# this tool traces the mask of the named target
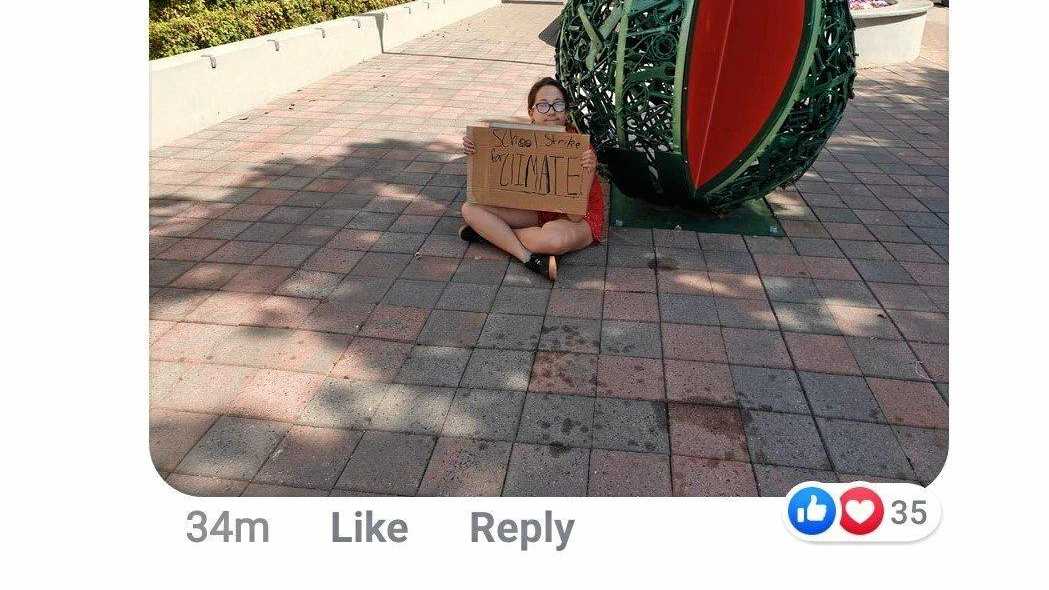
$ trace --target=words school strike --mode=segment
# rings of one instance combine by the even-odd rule
[[[583,175],[580,159],[589,147],[589,137],[581,134],[543,130],[532,130],[525,127],[502,127],[494,124],[490,127],[469,127],[477,149],[468,166],[468,198],[475,203],[522,209],[581,214],[586,212],[587,194],[583,186]]]

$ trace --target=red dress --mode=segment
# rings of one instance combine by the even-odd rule
[[[592,236],[595,242],[601,242],[603,237],[602,233],[604,225],[604,197],[602,189],[596,174],[595,175],[589,195],[587,212],[583,219],[589,226],[591,230]],[[538,211],[538,224],[541,226],[550,221],[568,217],[564,214],[555,212]]]
[[[588,199],[587,211],[583,219],[590,227],[594,242],[601,242],[603,237],[604,217],[604,195],[596,171],[593,180]],[[538,211],[538,223],[540,227],[549,221],[568,217],[564,214],[554,212]],[[578,132],[570,127],[566,130],[572,132]]]

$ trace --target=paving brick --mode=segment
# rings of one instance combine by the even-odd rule
[[[345,351],[341,359],[336,363],[331,372],[333,376],[355,380],[386,382],[391,382],[412,350],[412,345],[408,343],[387,341],[368,338],[354,338]]]
[[[840,336],[794,333],[785,333],[784,336],[798,370],[839,374],[860,374],[860,369],[845,339]]]
[[[949,369],[948,365],[949,357],[948,345],[933,344],[912,342],[910,346],[926,372],[933,381],[945,383],[949,381]]]
[[[477,342],[478,346],[484,348],[514,349],[531,351],[536,349],[539,344],[543,320],[542,316],[513,315],[492,313],[488,316]]]
[[[664,390],[663,365],[660,360],[636,357],[601,355],[598,362],[597,386],[596,395],[661,401],[665,400]]]
[[[671,495],[670,467],[669,457],[661,454],[628,452],[599,449],[593,449],[590,456],[588,490],[589,496],[642,497],[667,496]]]
[[[247,497],[323,497],[328,495],[328,490],[305,488],[258,483],[249,483],[240,496]]]
[[[705,296],[668,293],[663,293],[659,295],[660,309],[660,315],[663,322],[687,324],[719,325],[717,309],[714,298]]]
[[[594,399],[585,397],[538,393],[529,393],[526,398],[517,435],[517,442],[587,447],[591,446],[593,440],[594,410]]]
[[[487,318],[485,313],[435,310],[430,313],[417,340],[419,344],[438,346],[446,346],[464,348],[472,347],[476,343]]]
[[[454,390],[450,388],[425,385],[412,385],[392,384],[387,388],[382,402],[376,409],[372,416],[371,426],[375,429],[422,434],[439,434],[442,428],[454,395]]]
[[[857,422],[833,419],[817,418],[818,424],[837,472],[878,476],[914,481],[915,476],[890,426],[865,422]]]
[[[209,429],[218,416],[211,414],[195,413],[161,409],[152,409],[149,413],[149,438],[150,454],[156,470],[168,472],[174,471],[178,463]]]
[[[790,370],[761,367],[733,366],[731,368],[736,394],[742,407],[751,409],[795,413],[807,413],[809,409],[796,373]]]
[[[497,287],[493,285],[486,285],[463,283],[449,283],[442,294],[436,308],[463,311],[488,312],[491,308],[497,292]]]
[[[865,282],[877,282],[907,284],[915,284],[914,279],[901,264],[894,261],[862,260],[856,260],[852,262]]]
[[[924,380],[929,377],[905,342],[872,338],[860,338],[850,337],[846,340],[863,375],[877,377]]]
[[[648,268],[616,267],[608,267],[606,272],[605,285],[605,290],[614,291],[656,293],[656,272]]]
[[[828,306],[817,304],[773,302],[773,307],[780,326],[784,331],[839,335],[840,331]]]
[[[411,354],[401,367],[395,380],[400,383],[441,386],[446,387],[457,387],[469,360],[471,351],[467,349],[448,347],[417,346],[412,349]]]
[[[594,290],[586,290],[555,288],[550,291],[549,303],[546,312],[547,316],[558,316],[596,319],[600,319],[603,312],[603,292]]]
[[[478,284],[497,285],[501,284],[509,263],[505,259],[495,260],[481,260],[463,259],[452,278],[452,282],[474,283]]]
[[[350,272],[358,261],[363,257],[363,253],[351,250],[346,250],[329,247],[322,247],[308,258],[303,266],[303,270],[343,274]]]
[[[367,251],[381,237],[381,232],[371,230],[349,229],[343,229],[336,233],[332,238],[328,244],[329,248],[347,249],[361,251]]]
[[[225,479],[179,474],[170,474],[167,479],[167,483],[174,489],[182,493],[199,497],[233,497],[241,495],[248,482]]]
[[[948,434],[946,430],[915,428],[897,425],[894,429],[901,445],[911,464],[919,482],[923,485],[927,486],[937,477],[942,470],[947,457],[948,445]]]
[[[151,406],[157,400],[162,399],[178,381],[184,371],[192,366],[185,363],[162,361],[150,361],[149,366],[149,393]]]
[[[735,408],[682,403],[670,403],[669,407],[670,429],[670,443],[673,454],[741,461],[748,461],[747,440],[743,431],[741,415],[739,410]]]
[[[658,282],[658,290],[660,294],[667,293],[673,293],[693,295],[704,295],[709,296],[713,294],[713,290],[709,273],[698,270],[680,270],[678,271],[660,271],[657,278]]]
[[[827,308],[841,334],[849,336],[861,336],[891,339],[898,339],[902,337],[896,328],[885,311],[879,308],[836,306],[828,306]]]
[[[361,277],[351,274],[331,292],[327,299],[332,302],[343,303],[365,303],[376,304],[382,301],[385,295],[394,283],[394,279],[390,278],[370,277]]]
[[[235,326],[254,318],[258,308],[265,299],[266,295],[220,291],[213,293],[191,313],[187,315],[185,319],[190,322],[230,325]]]
[[[832,471],[817,470],[771,465],[754,464],[753,468],[758,487],[759,495],[767,497],[785,497],[790,490],[797,484],[808,481],[814,481],[832,483],[838,480]]]
[[[419,488],[418,496],[495,496],[500,494],[511,450],[511,444],[504,442],[482,441],[458,438],[440,438],[437,443]]]
[[[776,317],[767,301],[753,299],[741,299],[717,297],[715,299],[719,324],[726,327],[775,330],[778,326]]]
[[[529,387],[529,391],[573,394],[578,395],[595,395],[598,357],[594,355],[576,353],[546,352],[536,352],[533,364]]]
[[[173,281],[194,267],[194,263],[187,261],[155,260],[149,260],[149,286],[162,287],[168,285]]]
[[[397,279],[383,297],[383,303],[391,306],[412,307],[430,309],[435,307],[446,285],[442,282],[434,281],[422,281]]]
[[[751,458],[754,463],[770,464],[828,470],[831,466],[812,417],[807,415],[774,413],[752,410],[743,410],[743,421]]]
[[[934,300],[930,298],[920,286],[914,285],[905,285],[885,283],[869,283],[870,288],[884,307],[891,310],[936,311],[938,307]]]
[[[533,353],[528,351],[488,349],[477,348],[473,352],[461,381],[461,386],[473,388],[515,390],[523,391],[528,389],[529,380],[533,359]]]
[[[814,281],[817,289],[826,304],[843,306],[880,308],[878,302],[863,281],[818,279]]]
[[[149,318],[155,320],[170,320],[175,321],[184,319],[212,294],[208,291],[167,288],[163,288],[150,295],[149,304]]]
[[[660,318],[658,299],[655,293],[606,292],[604,296],[604,310],[603,317],[607,320],[639,321],[658,322]]]
[[[665,359],[665,366],[667,399],[678,401],[719,405],[736,405],[737,399],[729,366],[724,364]]]
[[[231,414],[245,417],[290,422],[299,415],[303,407],[322,388],[323,380],[319,375],[269,369],[261,369],[246,380],[227,411]]]
[[[189,366],[167,392],[156,392],[151,398],[150,402],[153,407],[162,407],[187,410],[191,412],[210,414],[225,414],[243,387],[257,372],[252,368],[240,366],[228,366],[208,364],[198,364]]]
[[[933,385],[927,382],[905,381],[885,379],[867,378],[871,390],[884,411],[889,423],[910,426],[947,429],[948,408]]]
[[[318,304],[296,327],[314,331],[353,335],[358,333],[374,310],[374,305],[367,303],[357,303],[334,300],[326,300]]]
[[[885,418],[866,381],[862,377],[803,372],[799,374],[814,414],[818,416],[865,421],[885,422]]]
[[[792,364],[782,337],[779,332],[733,328],[723,328],[722,333],[725,343],[725,348],[728,362],[735,364],[781,368],[792,368]]]
[[[176,325],[157,340],[150,348],[150,359],[155,360],[162,360],[182,362],[202,362],[208,359],[209,353],[231,334],[235,328],[227,326],[187,323],[183,322]]]
[[[336,485],[339,488],[386,495],[415,495],[434,447],[436,439],[430,436],[386,432],[370,431],[363,434]]]
[[[675,496],[695,496],[702,497],[735,496],[750,497],[758,495],[752,468],[749,463],[682,456],[671,456],[673,479],[673,492]]]
[[[664,323],[660,325],[662,334],[663,352],[663,357],[710,362],[727,362],[727,357],[721,329],[713,326],[696,326]]]
[[[624,321],[614,321],[604,320],[601,325],[601,340],[600,349],[602,354],[606,354],[655,358],[661,358],[662,354],[660,324],[656,323]]]
[[[224,416],[219,418],[204,436],[189,452],[179,464],[176,471],[180,474],[205,476],[223,479],[251,480],[289,429],[289,425],[268,421]]]
[[[333,366],[342,356],[350,341],[350,337],[345,335],[307,331],[294,331],[284,343],[278,348],[270,366],[281,370],[316,373],[326,375],[330,372]]]
[[[242,322],[243,325],[284,328],[290,328],[302,325],[308,316],[319,303],[319,299],[310,299],[272,295],[262,300],[252,315]]]
[[[590,353],[596,353],[600,351],[601,341],[601,322],[594,320],[548,316],[545,320],[542,328],[539,346],[539,350]]]
[[[460,389],[456,393],[443,427],[442,436],[463,437],[481,439],[514,441],[526,394],[520,392],[470,389]]]
[[[295,426],[290,429],[255,477],[255,481],[268,484],[325,490],[330,490],[343,470],[361,436],[360,432],[304,426]]]
[[[242,270],[222,287],[223,290],[229,291],[266,294],[272,293],[293,273],[295,269],[279,267],[250,265]]]
[[[495,301],[492,307],[493,313],[508,314],[525,314],[537,316],[545,315],[551,293],[550,289],[541,288],[506,286],[501,287],[497,292]]]
[[[920,342],[948,344],[948,319],[945,314],[915,311],[889,310],[888,312],[907,340]]]
[[[388,386],[383,383],[329,378],[322,381],[318,390],[304,406],[296,419],[297,423],[312,426],[328,428],[359,429],[372,427],[375,413],[385,398]]]
[[[318,299],[324,299],[342,280],[344,275],[340,274],[305,270],[298,270],[279,286],[275,293],[283,296]]]
[[[819,300],[820,296],[815,283],[812,279],[806,278],[782,277],[762,277],[762,281],[768,294],[769,299],[775,302],[779,301],[797,303],[815,303]]]
[[[420,335],[430,312],[424,309],[409,307],[397,307],[381,304],[376,306],[372,314],[362,327],[360,332],[363,336],[411,342],[415,341]]]
[[[589,458],[589,450],[585,449],[557,446],[522,444],[514,444],[506,476],[503,495],[508,496],[586,496]]]
[[[663,403],[638,400],[629,400],[613,398],[596,398],[593,419],[593,446],[597,448],[631,451],[669,453],[668,427],[666,407]]]
[[[717,297],[732,298],[766,300],[766,295],[760,277],[756,274],[721,273],[713,271],[709,273],[711,289],[711,294]]]
[[[721,251],[704,252],[703,256],[706,270],[714,274],[725,273],[747,275],[757,275],[758,271],[755,263],[749,252]]]

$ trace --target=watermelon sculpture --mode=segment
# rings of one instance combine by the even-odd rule
[[[723,213],[800,177],[811,165],[842,116],[855,79],[854,26],[846,0],[566,0],[556,54],[557,73],[576,105],[571,115],[576,126],[589,135],[615,185],[625,194],[661,206]]]

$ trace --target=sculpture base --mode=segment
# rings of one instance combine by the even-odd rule
[[[609,227],[631,227],[665,229],[679,229],[708,233],[736,234],[760,236],[785,236],[783,230],[764,199],[754,199],[747,201],[738,208],[724,215],[704,214],[686,211],[676,208],[664,209],[643,201],[629,197],[613,185],[611,185]]]

